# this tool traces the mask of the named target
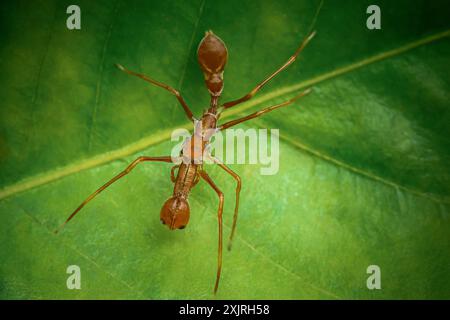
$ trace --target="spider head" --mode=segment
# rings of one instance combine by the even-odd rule
[[[205,83],[211,95],[216,96],[220,95],[223,89],[223,72],[227,61],[228,53],[227,49],[223,41],[211,31],[207,31],[204,37],[201,41],[197,50],[198,60],[205,77]]]

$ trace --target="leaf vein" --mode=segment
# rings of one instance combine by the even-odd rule
[[[308,146],[301,142],[279,133],[279,137],[284,141],[291,145],[320,159],[331,163],[339,167],[341,167],[347,170],[375,181],[379,182],[394,188],[395,189],[402,190],[408,193],[418,196],[423,197],[435,202],[440,203],[450,203],[450,199],[444,198],[441,199],[415,189],[411,189],[379,176],[375,174],[353,166],[332,157],[326,154],[312,148]],[[259,120],[258,123],[254,123],[254,126],[261,128],[266,128],[268,127],[261,124],[265,123],[261,120]]]
[[[60,243],[67,248],[68,248],[88,261],[93,265],[101,272],[107,275],[113,279],[119,282],[135,292],[137,292],[143,297],[142,292],[137,291],[134,287],[129,284],[116,276],[112,273],[106,270],[106,268],[101,266],[94,260],[92,258],[73,246],[69,245],[63,240]],[[41,221],[35,217],[22,207],[16,204],[16,208],[17,207],[33,222],[44,229],[48,233],[52,236],[55,234],[45,225]]]
[[[103,46],[101,55],[99,71],[99,75],[96,86],[96,90],[94,106],[91,116],[91,122],[89,127],[88,150],[90,152],[92,145],[93,137],[95,133],[96,119],[97,112],[98,112],[100,96],[102,87],[102,83],[104,70],[104,63],[109,42],[112,32],[113,27],[117,14],[119,6],[119,0],[117,0],[115,6],[112,17],[111,23],[108,29],[108,32]]]
[[[54,181],[69,175],[101,165],[130,155],[162,142],[170,137],[172,132],[177,127],[173,127],[158,132],[143,138],[135,142],[118,149],[91,157],[83,160],[24,179],[5,187],[0,190],[0,200],[25,191]],[[281,96],[325,81],[353,71],[368,65],[403,53],[421,46],[450,36],[450,29],[442,32],[423,38],[392,50],[381,53],[320,75],[311,79],[273,91],[251,101],[238,107],[228,110],[223,113],[223,118],[228,118],[269,100],[280,97]],[[189,128],[191,123],[182,123],[179,127]]]
[[[190,59],[191,52],[194,45],[195,37],[195,36],[197,32],[200,20],[202,16],[204,7],[206,0],[202,0],[198,12],[198,17],[194,25],[194,29],[192,33],[189,45],[188,54],[188,56],[185,63],[177,86],[177,90],[181,91],[185,78]],[[176,106],[177,107],[172,110],[178,110],[178,102],[177,100]]]
[[[265,259],[270,263],[283,271],[288,274],[292,276],[301,282],[306,284],[310,287],[320,292],[336,299],[337,299],[341,300],[342,298],[334,293],[322,288],[305,281],[301,276],[294,272],[290,270],[286,267],[280,263],[274,260],[270,257],[259,250],[246,240],[240,236],[236,236],[237,240],[238,239],[246,246],[251,250]],[[228,228],[231,230],[229,227]]]

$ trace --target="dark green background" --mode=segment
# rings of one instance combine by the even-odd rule
[[[180,90],[198,116],[209,102],[195,54],[205,30],[213,29],[228,45],[229,61],[225,74],[223,101],[242,96],[292,54],[314,24],[317,35],[297,62],[263,89],[253,101],[233,109],[223,117],[229,119],[290,98],[304,88],[313,85],[315,92],[294,105],[239,127],[280,128],[280,172],[273,176],[261,176],[257,165],[230,165],[243,178],[243,190],[236,242],[233,251],[224,253],[224,268],[218,298],[330,299],[341,298],[450,298],[450,232],[449,107],[450,5],[448,1],[375,1],[381,7],[382,30],[366,29],[366,9],[373,1],[289,1],[76,1],[81,8],[82,30],[73,31],[66,29],[66,9],[73,1],[2,1],[0,13],[0,297],[4,299],[77,298],[212,298],[217,247],[216,194],[204,183],[200,183],[190,198],[192,218],[186,230],[171,232],[159,224],[159,208],[172,191],[168,164],[143,164],[85,208],[58,237],[50,232],[92,191],[122,169],[138,155],[168,155],[171,149],[170,134],[178,126],[190,128],[174,96],[118,71],[112,64],[119,63],[169,84]],[[234,203],[234,181],[218,168],[206,167],[225,193],[225,230],[228,234]],[[382,267],[382,291],[366,289],[366,267],[374,263]],[[73,263],[82,267],[82,290],[67,290],[65,268]]]

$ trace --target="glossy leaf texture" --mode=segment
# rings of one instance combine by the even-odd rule
[[[113,63],[118,63],[178,88],[198,116],[210,102],[196,58],[196,48],[205,31],[211,29],[227,43],[229,54],[222,102],[240,97],[289,58],[304,37],[313,29],[318,34],[294,64],[270,82],[254,99],[225,113],[222,120],[232,119],[290,98],[303,89],[312,86],[313,93],[292,105],[238,127],[243,128],[271,128],[280,130],[280,167],[277,175],[261,176],[258,165],[230,165],[244,180],[237,236],[232,252],[225,251],[222,278],[217,299],[351,299],[450,298],[450,236],[449,103],[450,9],[448,1],[376,1],[381,10],[381,30],[368,30],[366,25],[368,1],[136,1],[77,1],[81,9],[81,30],[66,29],[68,1],[3,1],[1,5],[0,107],[0,297],[4,299],[179,299],[211,299],[217,260],[217,195],[202,181],[190,196],[191,220],[186,229],[172,232],[159,223],[159,210],[171,191],[170,164],[144,163],[89,204],[57,237],[52,232],[86,196],[140,155],[169,155],[174,143],[169,140],[174,128],[191,128],[174,96],[120,72]],[[234,204],[234,181],[217,167],[205,166],[225,194],[225,233],[229,234]],[[81,267],[81,290],[68,290],[66,285],[68,265]],[[370,264],[381,268],[381,290],[369,290],[366,285]]]

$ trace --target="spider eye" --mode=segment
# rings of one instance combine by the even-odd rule
[[[187,226],[185,225],[178,228],[178,229],[182,230],[183,229]]]
[[[161,223],[164,225],[165,225],[165,221],[162,219],[160,219]]]

